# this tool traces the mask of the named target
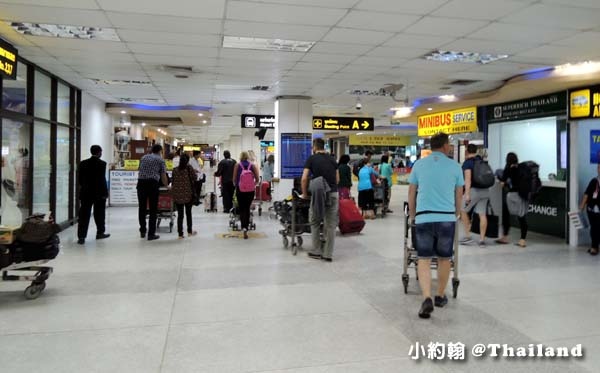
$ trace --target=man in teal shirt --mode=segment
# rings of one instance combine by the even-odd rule
[[[429,318],[434,309],[434,302],[431,298],[431,271],[430,266],[432,257],[438,257],[438,289],[435,298],[435,306],[442,307],[449,301],[444,293],[450,274],[454,240],[456,219],[460,215],[464,182],[462,170],[458,163],[448,157],[450,149],[448,134],[438,133],[432,137],[430,141],[432,152],[429,156],[421,159],[414,164],[409,179],[409,214],[411,223],[415,224],[415,243],[418,254],[418,274],[424,300],[419,313],[420,318]]]

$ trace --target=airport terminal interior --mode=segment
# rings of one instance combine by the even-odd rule
[[[215,0],[0,0],[0,136],[2,161],[0,175],[0,372],[200,372],[205,373],[600,372],[600,341],[597,231],[600,215],[600,0]],[[470,159],[473,148],[494,175],[484,209],[473,213],[468,234],[457,220],[446,303],[423,319],[419,314],[424,301],[417,272],[416,244],[407,208],[410,185],[416,185],[414,168],[441,154],[432,152],[432,137],[441,132],[449,134],[448,155],[458,166]],[[352,176],[351,198],[339,202],[339,225],[331,261],[311,259],[312,241],[304,226],[308,220],[307,204],[294,193],[316,139],[336,162],[346,154],[351,169],[391,170],[386,183]],[[140,233],[138,179],[145,180],[148,155],[157,144],[170,180],[186,155],[198,158],[199,205],[192,208],[193,235],[177,235],[176,187],[159,191],[157,238]],[[269,183],[259,183],[252,205],[250,231],[241,231],[241,214],[223,210],[224,176],[218,172],[227,152],[236,160],[245,155]],[[82,208],[89,200],[90,171],[82,178],[96,144],[107,167],[96,174],[107,193],[92,197],[106,206],[105,231],[100,232],[92,215],[86,237],[78,231]],[[528,180],[523,212],[514,212],[506,192],[513,187],[503,174],[511,151]],[[363,204],[359,181],[374,190],[375,218]],[[487,217],[486,237],[480,240],[478,220]],[[433,289],[439,283],[435,260],[432,265]],[[526,242],[521,234],[524,220],[528,223]],[[503,234],[503,222],[511,226],[506,238]]]

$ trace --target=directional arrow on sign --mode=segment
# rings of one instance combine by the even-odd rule
[[[362,125],[363,129],[365,129],[369,128],[370,124],[368,121],[363,121]]]

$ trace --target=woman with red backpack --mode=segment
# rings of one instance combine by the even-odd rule
[[[244,239],[248,239],[248,231],[250,220],[250,211],[255,192],[256,187],[259,180],[259,172],[257,167],[249,161],[249,153],[245,151],[240,154],[240,162],[235,164],[233,172],[233,182],[235,186],[236,196],[238,204],[241,226]]]

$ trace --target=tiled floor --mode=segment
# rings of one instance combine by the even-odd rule
[[[283,250],[277,220],[256,216],[257,229],[268,237],[248,240],[215,238],[215,234],[227,232],[227,216],[196,210],[194,220],[199,236],[178,241],[175,233],[161,232],[161,240],[149,242],[138,237],[135,208],[110,208],[107,221],[112,238],[102,241],[88,240],[85,246],[76,245],[74,228],[62,232],[63,251],[53,263],[55,270],[42,297],[28,302],[22,295],[25,283],[2,283],[0,290],[0,372],[42,371],[47,372],[274,372],[283,373],[442,372],[599,372],[600,327],[596,313],[600,306],[599,259],[588,256],[583,249],[573,250],[557,240],[532,234],[526,250],[510,246],[460,246],[460,294],[443,309],[436,309],[431,320],[419,320],[416,314],[421,301],[413,270],[407,296],[402,287],[403,225],[400,213],[369,222],[362,235],[337,238],[333,263],[318,262]],[[537,342],[552,346],[583,344],[587,358],[566,360],[503,360],[467,358],[467,362],[411,360],[408,354],[411,343],[461,342],[470,347],[478,343],[505,343],[519,346]],[[404,189],[396,189],[392,209],[399,213]]]

